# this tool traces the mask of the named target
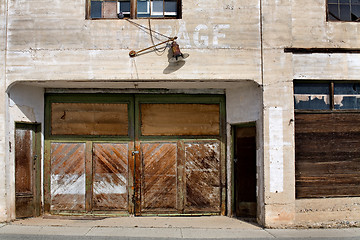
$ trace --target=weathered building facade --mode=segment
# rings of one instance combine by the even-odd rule
[[[260,224],[271,227],[355,223],[360,222],[360,160],[359,98],[360,48],[359,2],[352,0],[341,4],[337,1],[282,0],[160,1],[46,1],[3,0],[0,4],[1,99],[0,116],[0,221],[9,221],[16,218],[43,214],[180,215],[223,215],[243,217],[256,217]],[[175,38],[186,58],[174,62],[170,44]],[[138,51],[170,39],[170,41],[140,53]],[[128,56],[131,50],[139,53],[133,57]]]

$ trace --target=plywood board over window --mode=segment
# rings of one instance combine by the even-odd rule
[[[88,103],[52,103],[51,107],[51,134],[54,135],[117,135],[124,136],[128,135],[128,104]]]
[[[212,136],[220,134],[220,109],[219,104],[141,104],[141,131],[143,136],[158,136],[163,135],[167,136],[176,135],[182,136],[207,135]]]
[[[295,128],[295,155],[296,177],[296,198],[337,197],[360,196],[360,103],[360,86],[358,82],[329,81],[313,82],[307,82],[295,81],[294,86]]]

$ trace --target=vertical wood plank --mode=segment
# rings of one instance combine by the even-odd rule
[[[128,159],[129,163],[128,172],[128,197],[129,201],[128,206],[128,210],[129,214],[134,214],[135,212],[135,195],[134,197],[135,191],[134,179],[135,173],[135,157],[132,153],[132,152],[134,149],[134,142],[130,142],[129,144],[128,153]]]
[[[86,143],[85,152],[85,167],[86,185],[85,196],[85,208],[86,212],[91,212],[92,210],[92,205],[93,189],[92,185],[93,179],[93,168],[92,149],[92,143],[91,141],[87,141]]]
[[[40,216],[41,212],[41,161],[41,154],[41,126],[42,125],[38,124],[34,126],[34,132],[35,130],[34,141],[34,151],[36,155],[35,163],[34,168],[35,166],[35,194],[34,198],[35,208],[35,216]]]
[[[130,12],[130,16],[132,19],[136,19],[137,17],[137,0],[130,0],[131,2]]]
[[[185,182],[186,178],[185,171],[185,150],[184,141],[180,139],[177,143],[177,200],[177,208],[179,212],[180,213],[184,213],[184,204],[185,196],[184,198],[185,192]]]
[[[134,161],[135,164],[134,165],[135,172],[134,179],[135,191],[134,195],[135,201],[134,206],[135,204],[135,215],[141,215],[141,193],[142,189],[141,188],[142,176],[141,171],[142,173],[142,167],[140,154],[140,142],[139,141],[135,141],[135,152],[139,152],[139,153],[133,153]]]
[[[51,200],[51,193],[50,189],[51,183],[51,153],[51,143],[48,139],[46,142],[45,140],[44,153],[44,211],[45,213],[49,213],[50,212]]]

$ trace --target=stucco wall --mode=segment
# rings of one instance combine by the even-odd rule
[[[7,6],[7,1],[5,0],[0,2],[0,90],[2,94],[0,94],[0,176],[4,176],[0,178],[0,221],[8,220],[8,205],[9,201],[7,193],[8,184],[10,179],[7,173],[8,153],[6,147],[7,138],[6,129],[6,96],[5,92],[6,68],[6,60],[7,36],[6,32],[7,14],[6,10]]]
[[[191,54],[185,64],[168,64],[168,50],[162,54],[153,52],[131,59],[128,54],[130,50],[138,50],[151,46],[152,42],[149,35],[132,24],[124,20],[85,20],[85,0],[77,1],[66,0],[58,3],[51,1],[31,2],[23,0],[9,0],[8,44],[8,86],[15,81],[24,80],[42,81],[55,80],[89,81],[93,82],[107,80],[137,80],[166,79],[170,80],[185,79],[243,79],[260,80],[260,53],[259,2],[250,0],[244,1],[239,0],[210,2],[205,0],[195,1],[183,0],[183,18],[170,20],[133,20],[137,23],[153,29],[168,36],[177,36],[182,52]],[[160,37],[155,43],[166,39]]]

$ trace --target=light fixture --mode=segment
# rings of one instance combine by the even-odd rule
[[[134,25],[140,29],[144,30],[149,32],[153,45],[149,47],[139,50],[138,51],[132,50],[128,53],[131,58],[138,56],[142,53],[144,54],[145,51],[152,49],[155,51],[160,51],[155,47],[165,44],[167,44],[163,49],[164,50],[160,52],[164,52],[168,46],[168,42],[172,42],[170,46],[172,51],[173,55],[168,61],[171,63],[181,61],[190,56],[186,53],[182,53],[179,46],[176,42],[177,37],[170,37],[155,31],[151,29],[150,20],[149,18],[149,28],[134,22],[128,19],[124,19]],[[167,40],[154,45],[153,35],[153,33],[163,37],[167,38]],[[123,18],[123,14],[120,12],[118,16],[119,18]]]
[[[173,41],[171,45],[171,48],[173,53],[173,57],[169,59],[169,62],[177,62],[182,60],[188,57],[190,55],[186,53],[183,54],[180,50],[180,48],[178,44],[174,41]]]

